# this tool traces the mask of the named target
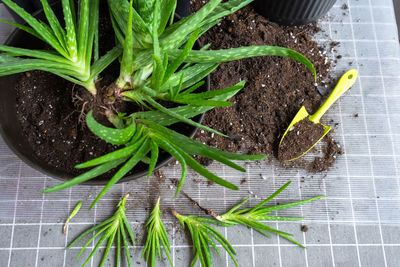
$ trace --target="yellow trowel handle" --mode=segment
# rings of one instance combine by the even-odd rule
[[[338,99],[349,89],[352,87],[355,82],[357,78],[358,72],[356,69],[352,69],[343,74],[339,81],[330,95],[320,108],[314,114],[310,116],[310,120],[314,122],[315,123],[319,123],[320,119],[325,113],[332,105]]]

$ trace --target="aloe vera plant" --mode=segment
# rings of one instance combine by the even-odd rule
[[[47,0],[41,0],[48,25],[35,18],[10,0],[4,0],[3,2],[23,19],[24,19],[29,26],[23,25],[2,20],[2,21],[25,31],[43,41],[50,46],[53,50],[33,50],[0,45],[0,49],[3,53],[0,54],[0,76],[4,76],[17,73],[33,70],[43,70],[57,75],[76,84],[83,86],[93,94],[96,94],[96,90],[95,83],[100,73],[121,54],[121,49],[117,47],[99,59],[98,52],[98,26],[99,0],[84,0],[80,1],[78,13],[79,15],[77,18],[73,0],[62,0],[62,6],[65,23],[65,28],[63,28]],[[90,64],[93,58],[95,63]]]
[[[245,169],[232,160],[261,160],[266,155],[239,155],[209,147],[168,128],[174,123],[181,122],[224,136],[226,135],[192,120],[195,116],[215,107],[231,106],[228,100],[244,87],[244,80],[229,88],[204,92],[198,90],[204,83],[204,78],[223,62],[258,56],[282,56],[291,58],[303,64],[315,73],[315,69],[309,60],[297,52],[283,47],[267,46],[253,46],[219,50],[208,50],[209,44],[198,50],[194,49],[196,41],[200,36],[224,17],[249,4],[251,0],[230,0],[222,3],[222,0],[211,0],[198,11],[185,18],[174,22],[177,0],[108,0],[109,9],[117,43],[115,48],[102,57],[98,58],[98,10],[99,0],[90,1],[84,0],[80,1],[78,16],[74,13],[73,0],[63,0],[62,4],[66,26],[64,30],[46,1],[42,0],[43,5],[49,25],[38,21],[10,1],[6,0],[5,3],[27,21],[30,27],[12,24],[47,42],[56,51],[34,51],[2,46],[0,50],[0,76],[35,69],[49,71],[85,87],[95,95],[95,80],[105,68],[120,56],[120,73],[114,82],[107,87],[107,104],[119,99],[134,102],[148,110],[125,115],[106,110],[108,118],[115,128],[105,127],[95,120],[91,111],[87,114],[86,123],[90,130],[100,138],[112,144],[122,146],[118,150],[75,166],[80,169],[92,168],[77,177],[43,191],[47,193],[67,188],[94,178],[113,169],[118,169],[93,202],[91,208],[116,183],[131,171],[140,161],[149,165],[148,177],[151,175],[157,163],[160,149],[172,155],[182,166],[182,174],[176,193],[181,189],[189,167],[213,182],[237,191],[237,186],[210,172],[191,157],[195,155],[211,158],[244,173]],[[163,101],[175,103],[176,107],[168,108],[162,105]]]
[[[89,229],[84,232],[68,245],[67,249],[69,249],[82,239],[88,235],[95,232],[95,233],[83,246],[77,257],[79,258],[87,247],[95,238],[99,237],[99,240],[82,266],[85,266],[90,260],[102,244],[107,241],[106,248],[99,266],[103,266],[106,260],[112,246],[115,242],[116,248],[116,266],[120,266],[121,256],[122,252],[121,247],[125,250],[124,254],[127,260],[128,266],[132,266],[131,258],[129,250],[129,240],[135,246],[135,240],[133,232],[125,213],[125,205],[130,193],[127,193],[117,206],[118,208],[114,215],[110,218],[99,224]]]

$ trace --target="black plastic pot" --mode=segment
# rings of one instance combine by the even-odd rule
[[[310,23],[315,21],[326,14],[332,7],[337,0],[255,0],[253,3],[256,11],[266,17],[272,21],[282,25],[302,25]]]
[[[51,177],[62,180],[68,180],[74,177],[75,175],[60,170],[42,161],[36,155],[32,149],[23,133],[17,116],[16,101],[16,94],[15,87],[20,76],[19,74],[0,77],[0,133],[6,143],[15,154],[31,167]],[[9,36],[5,44],[11,46],[33,49],[42,49],[44,44],[34,37],[21,30],[17,29]],[[119,182],[124,182],[138,178],[147,175],[147,165],[143,164],[139,164],[134,169],[134,174],[123,178]],[[193,137],[198,129],[184,124],[176,124],[173,129],[184,129],[188,136]],[[170,162],[174,158],[165,153],[161,153],[157,164],[156,169],[160,168]],[[104,185],[110,180],[106,178],[95,178],[82,184],[91,185]],[[209,90],[210,86],[210,80],[207,76],[206,82],[202,89],[204,91]],[[45,17],[43,11],[35,12],[35,17],[43,20]],[[58,5],[52,8],[58,16],[62,11],[61,6]],[[204,119],[204,113],[194,118],[195,121],[200,122]]]

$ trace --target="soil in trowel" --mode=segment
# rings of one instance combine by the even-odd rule
[[[324,132],[324,127],[320,124],[316,124],[311,121],[307,117],[290,128],[279,147],[278,156],[279,161],[286,161],[291,160],[300,156],[306,152],[310,148],[323,136]]]

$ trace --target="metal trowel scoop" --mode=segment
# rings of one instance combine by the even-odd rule
[[[280,147],[285,137],[289,131],[293,130],[295,125],[301,121],[307,118],[315,124],[320,124],[320,119],[325,113],[332,105],[338,99],[349,89],[352,87],[356,80],[358,73],[358,71],[354,69],[348,71],[342,76],[334,89],[330,95],[320,108],[312,115],[309,114],[304,106],[302,106],[286,130],[279,143]],[[331,129],[331,127],[321,124],[324,128],[324,131],[321,137],[300,155],[296,155],[294,158],[282,160],[285,161],[292,161],[299,158],[304,155],[314,147]]]

